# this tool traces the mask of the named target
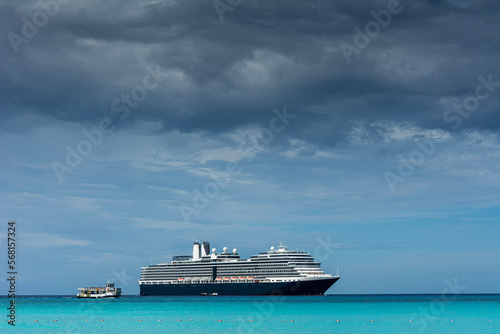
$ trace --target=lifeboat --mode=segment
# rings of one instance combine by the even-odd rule
[[[184,278],[178,278],[178,281],[184,281]]]
[[[239,277],[240,280],[245,280],[247,278],[245,277]]]
[[[223,280],[229,280],[231,278],[227,277],[224,277]]]

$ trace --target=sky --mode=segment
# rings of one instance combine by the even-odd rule
[[[7,273],[7,222],[16,221],[17,294],[75,294],[78,287],[102,285],[108,277],[127,294],[139,294],[140,267],[169,261],[173,255],[191,254],[193,242],[209,241],[217,250],[237,248],[243,258],[284,243],[290,248],[309,251],[329,274],[339,270],[341,278],[327,293],[439,293],[453,286],[458,293],[500,293],[500,116],[500,3],[495,0],[282,1],[232,0],[199,1],[55,0],[13,2],[0,0],[0,223],[2,270]],[[5,295],[8,288],[5,279],[0,286]]]

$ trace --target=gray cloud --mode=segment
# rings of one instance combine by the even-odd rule
[[[369,125],[381,121],[409,122],[419,127],[452,130],[450,124],[443,121],[443,114],[449,106],[442,101],[461,101],[472,93],[478,83],[477,77],[492,74],[495,81],[500,81],[498,38],[500,5],[493,1],[425,1],[401,2],[404,8],[360,53],[352,55],[352,62],[348,65],[339,46],[343,41],[352,44],[356,26],[361,28],[373,18],[369,11],[387,9],[387,2],[339,1],[245,1],[225,15],[221,23],[210,1],[170,1],[152,2],[120,1],[72,3],[61,5],[59,12],[15,55],[7,38],[2,39],[1,89],[0,104],[3,110],[15,111],[34,110],[38,113],[71,122],[96,122],[110,112],[111,102],[142,82],[148,64],[159,65],[164,73],[164,82],[148,96],[121,126],[133,126],[142,120],[161,122],[163,130],[222,132],[256,123],[265,125],[269,120],[272,107],[285,105],[301,119],[286,130],[290,136],[329,146],[345,141],[353,126],[361,121]],[[4,5],[0,9],[2,35],[12,32],[20,35],[24,17],[29,18],[40,9],[37,1]],[[498,95],[493,94],[459,129],[475,128],[498,131],[500,120],[497,116]]]

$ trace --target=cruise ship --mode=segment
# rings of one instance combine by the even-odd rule
[[[171,262],[142,267],[139,281],[140,295],[146,296],[185,295],[204,295],[208,296],[221,295],[322,295],[340,278],[339,274],[333,275],[324,273],[319,265],[308,252],[289,250],[282,244],[276,249],[272,246],[269,251],[254,255],[249,259],[241,259],[236,248],[229,252],[226,246],[221,253],[217,253],[215,247],[210,254],[210,244],[206,242],[201,243],[195,242],[193,246],[193,255],[174,256]]]

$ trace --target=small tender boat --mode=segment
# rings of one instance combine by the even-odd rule
[[[114,288],[115,283],[110,283],[108,279],[104,287],[91,287],[79,288],[76,297],[79,298],[95,298],[93,299],[102,298],[116,298],[121,297],[121,288]]]

